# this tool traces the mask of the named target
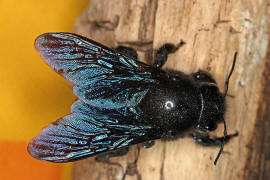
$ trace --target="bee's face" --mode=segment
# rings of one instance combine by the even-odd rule
[[[217,86],[208,84],[205,84],[201,86],[201,113],[199,121],[197,126],[199,129],[211,131],[215,130],[217,128],[217,124],[222,121],[223,116],[224,118],[225,106],[225,101],[224,96],[219,90]]]

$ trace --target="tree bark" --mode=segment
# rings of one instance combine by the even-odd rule
[[[108,179],[159,179],[163,180],[184,179],[232,180],[237,179],[269,179],[270,175],[270,132],[270,81],[269,74],[270,48],[266,57],[268,41],[268,7],[267,0],[228,1],[224,0],[220,1],[212,0],[205,1],[165,0],[138,0],[134,1],[128,0],[91,0],[89,8],[78,18],[75,27],[75,32],[88,37],[110,47],[121,45],[127,46],[137,49],[141,61],[152,64],[153,52],[165,43],[177,44],[182,40],[187,43],[173,54],[169,55],[165,68],[169,68],[187,73],[192,73],[202,69],[212,74],[223,92],[225,81],[231,68],[234,52],[238,51],[238,56],[235,70],[230,81],[229,93],[232,97],[227,97],[227,107],[226,118],[228,133],[239,132],[239,136],[231,140],[226,146],[216,167],[212,164],[220,148],[204,147],[197,144],[190,138],[181,138],[175,141],[157,141],[154,147],[146,149],[134,145],[126,156],[109,159],[111,164],[96,162],[94,158],[90,158],[73,163],[73,180]],[[222,136],[224,126],[220,125],[213,135]]]

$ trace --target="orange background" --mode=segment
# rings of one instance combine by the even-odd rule
[[[38,161],[29,156],[26,149],[28,141],[37,134],[45,126],[51,122],[69,113],[70,106],[75,99],[65,80],[55,73],[43,62],[34,48],[33,44],[36,37],[43,33],[60,31],[71,32],[74,24],[75,19],[88,5],[88,0],[48,0],[44,1],[28,0],[14,1],[16,0],[0,0],[0,105],[0,180],[15,180],[13,179],[27,180],[31,179],[46,180],[71,179],[71,164],[56,164]]]

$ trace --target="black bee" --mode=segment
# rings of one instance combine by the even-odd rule
[[[207,73],[202,71],[189,75],[175,71],[164,71],[160,69],[166,61],[169,53],[173,53],[185,43],[181,42],[176,46],[167,43],[159,49],[155,56],[155,64],[151,66],[138,61],[137,52],[130,48],[119,47],[115,50],[110,49],[94,41],[78,35],[69,33],[46,33],[36,39],[35,46],[48,65],[73,84],[73,92],[79,99],[71,106],[71,113],[46,127],[29,143],[28,150],[31,155],[37,159],[54,162],[67,162],[72,161],[106,152],[118,151],[124,154],[129,146],[140,143],[152,144],[153,140],[160,139],[174,138],[190,129],[194,130],[193,137],[197,142],[206,145],[220,145],[221,149],[215,161],[216,163],[222,151],[224,142],[237,134],[227,135],[224,114],[226,109],[225,98],[227,94],[230,77],[234,69],[237,53],[235,53],[233,64],[225,85],[225,92],[221,93],[213,77]],[[224,122],[224,137],[212,139],[208,136],[207,132],[215,130],[219,122]]]

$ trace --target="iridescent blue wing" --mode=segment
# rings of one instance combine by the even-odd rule
[[[51,124],[42,130],[38,136],[36,137],[29,143],[28,148],[29,153],[34,157],[41,160],[55,162],[67,162],[76,160],[101,153],[125,147],[150,140],[160,138],[160,134],[157,134],[158,130],[148,125],[139,114],[133,112],[124,111],[120,111],[113,109],[104,109],[91,106],[79,100],[72,105],[72,113]]]
[[[156,83],[157,79],[153,76],[153,72],[158,70],[145,64],[135,60],[102,45],[94,41],[78,35],[69,33],[47,33],[40,36],[36,39],[35,46],[41,55],[50,66],[57,72],[74,84],[73,90],[76,96],[86,103],[99,107],[110,108],[134,107],[138,104],[148,91],[150,86]]]

